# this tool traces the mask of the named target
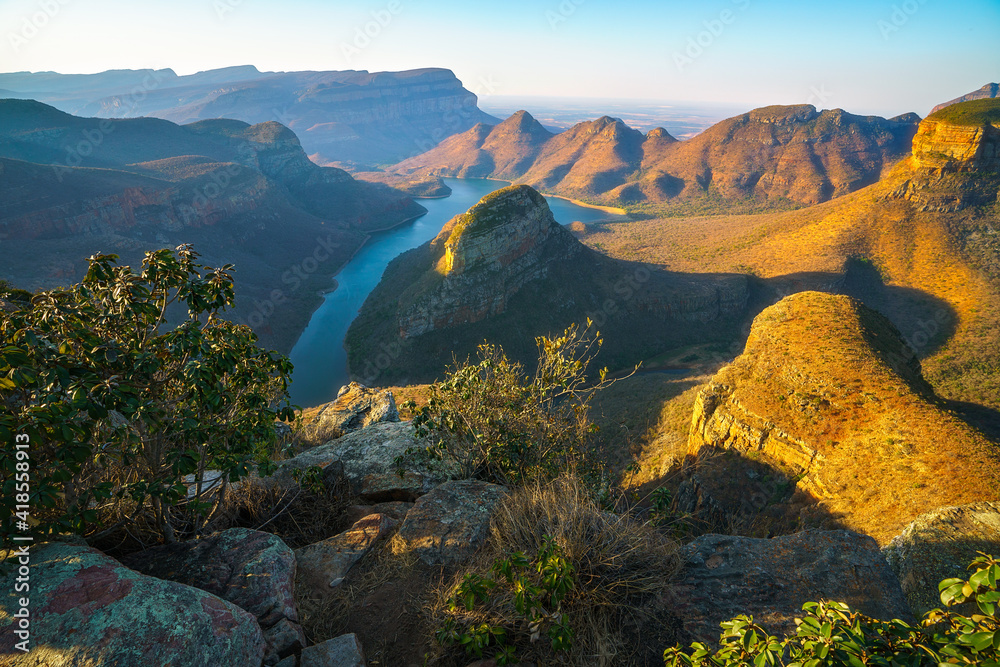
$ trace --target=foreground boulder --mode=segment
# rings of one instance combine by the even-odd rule
[[[233,528],[198,540],[155,547],[124,558],[122,563],[141,573],[201,589],[230,602],[255,616],[263,632],[267,645],[266,657],[269,664],[305,645],[305,638],[299,623],[293,593],[296,564],[293,551],[276,535],[243,528]]]
[[[312,589],[322,594],[327,593],[341,584],[351,567],[369,552],[377,541],[389,534],[395,524],[389,517],[379,514],[373,514],[359,520],[347,531],[322,541],[295,550],[301,581]]]
[[[928,610],[942,606],[938,588],[939,581],[949,578],[969,578],[968,566],[980,551],[1000,556],[1000,502],[980,502],[957,507],[942,507],[919,516],[883,549],[887,561],[897,575],[914,615],[921,616]]]
[[[48,667],[92,666],[147,667],[154,665],[203,665],[245,667],[260,665],[264,655],[265,643],[255,616],[229,602],[200,589],[140,574],[94,548],[54,542],[36,545],[30,551],[30,628],[31,652],[25,655],[15,650],[14,614],[20,608],[13,592],[17,573],[17,556],[8,556],[6,563],[14,567],[4,578],[4,613],[0,613],[0,655],[16,657],[4,659],[3,665],[44,665]]]
[[[682,563],[670,595],[670,604],[692,641],[717,642],[721,632],[720,623],[741,614],[750,615],[772,634],[795,634],[794,618],[803,616],[802,605],[806,602],[827,599],[845,603],[871,617],[883,619],[912,619],[898,581],[872,538],[844,530],[831,531],[810,531],[769,539],[716,535],[705,535],[682,547],[679,553]]]
[[[493,510],[508,491],[503,487],[476,480],[455,480],[444,484],[418,499],[407,515],[398,534],[422,561],[429,565],[445,565],[459,562],[471,556],[485,540]]]
[[[300,659],[299,667],[366,667],[367,664],[362,645],[354,633],[343,635],[309,647],[302,652]]]
[[[279,464],[276,474],[264,482],[288,487],[294,484],[294,473],[316,466],[325,470],[324,478],[328,483],[341,474],[350,483],[354,493],[371,502],[391,501],[412,501],[457,473],[457,466],[445,462],[406,455],[408,450],[423,450],[428,443],[417,438],[411,422],[374,424],[317,447],[308,450]]]
[[[392,392],[387,390],[372,389],[352,381],[341,389],[336,400],[321,407],[315,418],[303,427],[301,437],[304,444],[313,446],[322,444],[375,423],[400,421],[396,404]]]

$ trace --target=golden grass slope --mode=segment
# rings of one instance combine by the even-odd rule
[[[948,410],[921,377],[919,364],[888,320],[850,297],[803,291],[764,310],[754,322],[744,353],[717,374],[696,401],[688,450],[695,454],[704,447],[721,447],[767,458],[803,474],[797,488],[818,500],[806,513],[829,517],[847,528],[869,534],[884,544],[916,516],[937,507],[996,499],[1000,493],[1000,455],[995,445]]]

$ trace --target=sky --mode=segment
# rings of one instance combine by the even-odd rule
[[[925,116],[932,106],[1000,79],[1000,0],[842,0],[822,2],[774,0],[644,1],[612,0],[439,0],[0,0],[0,71],[98,72],[108,69],[171,68],[180,74],[245,63],[273,71],[362,69],[374,71],[448,67],[479,96],[552,96],[723,103],[748,107],[809,102],[820,108],[842,108],[854,113],[890,116],[911,111]]]

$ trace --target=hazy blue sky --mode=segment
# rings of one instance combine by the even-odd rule
[[[1,0],[0,19],[5,35],[0,50],[0,71],[92,72],[115,68],[171,67],[180,74],[229,65],[254,64],[263,70],[336,69],[398,70],[429,66],[452,68],[469,89],[482,95],[552,95],[734,103],[748,106],[810,102],[819,107],[888,115],[911,111],[925,115],[933,105],[1000,79],[1000,0],[849,0],[845,1],[713,0],[705,2],[578,0],[507,0],[489,3],[472,0],[280,0]]]

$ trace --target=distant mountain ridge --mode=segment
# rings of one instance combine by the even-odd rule
[[[9,90],[13,96],[36,99],[76,115],[119,118],[153,116],[183,124],[205,119],[232,118],[253,124],[278,120],[298,134],[307,153],[321,164],[388,164],[430,149],[442,139],[473,127],[476,123],[498,121],[478,109],[476,95],[467,90],[449,69],[429,68],[399,72],[337,71],[313,72],[262,72],[250,65],[205,71],[180,77],[172,70],[114,70],[90,75],[73,75],[50,72],[0,74],[0,88]]]
[[[506,178],[557,194],[611,204],[665,203],[713,194],[726,199],[790,200],[799,204],[816,204],[875,183],[886,169],[907,154],[920,117],[912,113],[890,119],[857,116],[838,109],[819,112],[811,105],[763,107],[720,122],[690,140],[677,141],[660,127],[645,135],[608,116],[579,124],[559,134],[551,135],[524,110],[495,126],[481,125],[448,139],[430,151],[395,165],[390,172],[410,177],[415,175]]]
[[[1000,84],[996,83],[989,83],[976,90],[949,101],[937,105],[932,109],[932,113],[936,112],[946,107],[963,102],[981,99],[991,99],[1000,96]]]
[[[144,251],[191,242],[211,265],[234,263],[237,267],[237,304],[232,316],[253,326],[264,343],[287,352],[307,322],[319,290],[330,288],[330,277],[357,250],[371,231],[386,228],[426,212],[407,195],[383,185],[358,182],[340,168],[320,167],[308,159],[293,131],[274,121],[253,125],[234,120],[207,120],[183,126],[156,118],[114,120],[76,117],[36,101],[6,99],[0,103],[0,276],[25,289],[49,288],[79,279],[86,267],[85,258],[97,252],[116,252],[128,263],[137,265]]]

